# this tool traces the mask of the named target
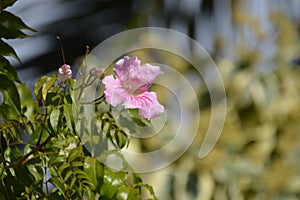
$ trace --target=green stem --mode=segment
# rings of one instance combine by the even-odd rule
[[[10,197],[4,182],[3,179],[1,183],[2,183],[3,190],[4,188],[5,195],[7,200],[10,200]]]
[[[100,97],[92,101],[88,102],[83,102],[80,104],[98,104],[102,102],[104,97],[104,95],[103,93]]]
[[[48,186],[47,171],[47,166],[46,151],[46,145],[44,145],[44,174],[45,178],[44,176],[45,180],[46,194],[47,200],[49,197],[49,190]]]
[[[19,161],[11,163],[10,165],[6,166],[5,165],[5,169],[12,168],[10,167],[15,168],[16,168],[21,166],[25,164],[28,160],[29,156],[30,156],[35,153],[41,150],[43,146],[47,144],[51,139],[53,137],[49,136],[45,141],[30,152],[23,156]]]

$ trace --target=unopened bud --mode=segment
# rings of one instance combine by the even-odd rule
[[[72,75],[72,71],[70,66],[66,64],[62,65],[58,70],[58,72],[64,80],[70,79]]]
[[[105,69],[99,67],[95,67],[90,70],[90,75],[96,77],[100,78],[101,80],[104,76],[104,73]]]

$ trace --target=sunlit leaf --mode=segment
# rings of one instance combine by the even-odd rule
[[[74,185],[77,180],[77,178],[78,177],[74,176],[73,177],[69,186],[70,186],[71,190],[72,189]]]
[[[66,183],[71,176],[72,174],[73,176],[73,171],[71,170],[69,170],[66,174],[64,178],[64,180]]]
[[[55,157],[55,159],[50,160],[49,163],[50,166],[57,164],[66,162],[66,157],[63,155],[59,155]]]
[[[85,193],[87,193],[87,197],[90,199],[96,199],[95,194],[91,189],[90,187],[85,187],[85,188],[87,192]]]
[[[63,162],[62,165],[59,166],[58,171],[61,173],[63,173],[64,170],[70,167],[70,163],[66,162]],[[64,160],[66,159],[62,156],[60,157],[63,157],[63,161]]]
[[[59,109],[56,109],[52,111],[50,115],[50,123],[52,127],[55,131],[57,130],[57,126],[59,121],[60,111]]]
[[[129,193],[131,189],[129,188],[130,187],[122,186],[119,190],[116,196],[116,199],[119,200],[127,200],[128,198]]]
[[[107,168],[105,168],[104,180],[103,185],[101,188],[101,195],[105,196],[106,198],[111,199],[116,195],[119,189],[123,184],[124,186],[124,182],[126,179],[126,173],[124,172],[114,172]]]
[[[53,76],[42,76],[35,84],[34,88],[34,92],[36,96],[38,99],[43,98],[45,101],[46,99],[46,97],[49,90],[54,84],[57,79],[57,76],[55,75],[51,75]]]
[[[57,77],[55,76],[50,76],[49,78],[48,76],[43,84],[42,89],[42,96],[45,101],[46,99],[46,97],[49,89],[53,86],[57,79]]]
[[[37,98],[42,97],[41,88],[42,90],[43,85],[47,78],[47,76],[42,76],[35,84],[34,88],[34,92]]]
[[[74,167],[81,167],[85,164],[83,162],[79,161],[73,161],[75,162],[71,162],[71,166]]]
[[[84,161],[84,170],[86,173],[91,182],[96,190],[97,191],[99,191],[101,186],[103,182],[103,175],[104,171],[103,166],[99,161],[94,158],[88,157],[86,157]]]
[[[79,145],[79,147],[72,149],[69,154],[68,161],[69,162],[71,162],[80,157],[80,156],[82,152],[82,149]]]
[[[43,180],[44,178],[44,174],[45,176],[44,172],[44,168],[43,170],[40,166],[28,165],[28,169],[33,176],[36,177],[36,180]],[[33,162],[36,163],[40,163],[37,161]],[[28,161],[27,164],[29,164]]]
[[[137,188],[131,188],[128,195],[127,199],[129,200],[130,199],[140,199],[139,189]]]

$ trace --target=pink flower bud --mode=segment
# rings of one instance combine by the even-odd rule
[[[95,67],[90,70],[90,75],[96,77],[100,78],[101,80],[104,76],[104,73],[105,69],[99,67]]]
[[[70,79],[72,76],[72,71],[70,66],[66,64],[62,65],[58,70],[58,72],[64,80]]]

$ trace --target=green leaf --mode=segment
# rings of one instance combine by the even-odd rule
[[[11,151],[10,155],[11,161],[16,161],[18,160],[23,156],[19,148],[15,146],[11,146]]]
[[[96,190],[96,191],[100,191],[100,188],[103,183],[103,175],[104,171],[103,166],[99,161],[94,158],[90,157],[86,157],[84,161],[84,170],[86,173],[89,179],[93,185]]]
[[[26,166],[20,166],[22,167],[15,168],[15,170],[16,176],[19,182],[23,184],[23,185],[28,186],[32,185],[34,181],[34,179],[30,172],[29,171]]]
[[[142,184],[139,186],[141,186],[147,189],[149,192],[153,200],[158,200],[158,199],[155,194],[154,190],[152,186],[148,184]]]
[[[72,106],[73,105],[65,103],[63,106],[65,107],[63,107],[64,109],[64,113],[63,113],[65,117],[67,123],[67,127],[74,132],[75,132],[75,127],[73,115]]]
[[[0,199],[6,199],[5,195],[5,191],[2,185],[0,187]]]
[[[129,193],[131,189],[131,188],[124,186],[122,186],[119,190],[116,197],[117,200],[127,200],[128,198]]]
[[[64,181],[67,182],[69,178],[70,178],[73,173],[72,169],[71,171],[70,169],[66,174],[64,178]]]
[[[115,196],[121,186],[125,184],[126,177],[126,173],[121,171],[117,172],[114,172],[107,168],[105,168],[104,180],[103,185],[101,188],[101,195],[105,196],[106,198],[111,199]]]
[[[43,84],[42,89],[42,96],[45,101],[46,99],[46,97],[49,89],[53,86],[57,79],[57,77],[55,76],[50,76],[49,78],[48,76]]]
[[[128,140],[127,134],[122,130],[120,131],[118,131],[115,136],[117,146],[121,149],[127,144]]]
[[[38,99],[42,97],[41,89],[42,89],[44,83],[48,77],[49,76],[42,76],[35,84],[34,88],[34,92],[36,96]]]
[[[50,181],[55,187],[56,185],[56,187],[64,196],[66,199],[65,192],[65,188],[63,184],[59,178],[57,177],[52,177],[51,179],[50,177]]]
[[[12,81],[6,80],[10,82],[6,82],[7,86],[4,90],[4,88],[0,86],[0,87],[2,91],[3,97],[3,101],[12,107],[15,107],[19,112],[21,109],[20,98],[19,94],[15,85]],[[1,79],[1,74],[0,76],[0,80],[4,80],[5,79]],[[3,84],[2,82],[1,84]],[[11,85],[8,85],[9,84]]]
[[[49,197],[49,200],[57,200],[62,199],[61,194],[60,196],[58,190],[54,191],[52,191]]]
[[[90,187],[85,187],[86,191],[87,194],[86,194],[89,199],[97,199],[95,196],[95,194],[91,189]]]
[[[20,98],[16,85],[15,86],[14,82],[7,78],[8,77],[0,73],[0,78],[1,82],[0,87],[0,91],[2,92],[3,98],[3,104],[7,105],[9,107],[8,109],[3,107],[1,109],[2,114],[5,115],[9,115],[9,113],[3,113],[3,111],[7,111],[10,110],[11,112],[15,112],[16,114],[20,114],[21,109]]]
[[[17,120],[19,119],[19,115],[17,111],[16,113],[16,110],[12,108],[10,108],[12,107],[6,104],[7,103],[2,103],[0,106],[0,116],[1,116],[6,120]]]
[[[21,61],[19,57],[17,55],[13,48],[2,40],[0,40],[0,55],[4,56],[8,56],[12,57],[16,59],[21,63]]]
[[[68,162],[71,162],[80,157],[82,152],[82,147],[80,146],[71,150],[68,158]]]
[[[137,109],[129,109],[129,112],[132,118],[132,119],[137,125],[142,126],[151,126],[151,121],[141,117],[139,114],[139,110]]]
[[[9,29],[0,25],[0,38],[11,39],[13,39],[20,38],[18,39],[33,37],[33,35],[30,35],[26,34],[23,32],[19,30],[17,30]]]
[[[63,164],[59,166],[58,171],[61,173],[63,173],[64,170],[70,167],[70,164],[67,162],[63,162]],[[63,160],[65,161],[65,157]]]
[[[140,199],[139,189],[137,188],[131,188],[128,195],[127,199],[129,200],[134,199]]]
[[[37,143],[40,137],[40,143],[43,143],[48,138],[49,134],[48,132],[44,130],[41,126],[37,126],[32,134],[31,133],[30,140],[32,142]]]
[[[135,179],[135,183],[139,182],[142,179],[137,175],[139,174],[135,174],[133,169],[125,159],[123,155],[123,153],[122,155],[119,151],[113,150],[106,150],[104,151],[103,151],[100,157],[97,157],[101,160],[100,161],[106,162],[106,160],[108,157],[109,156],[114,155],[121,159],[123,167],[123,171],[124,169],[125,171],[133,173]]]
[[[42,76],[35,84],[34,88],[34,92],[37,98],[38,99],[44,98],[42,99],[46,100],[46,98],[47,94],[50,89],[54,84],[57,79],[57,76],[55,75],[51,75],[53,76]]]
[[[84,163],[80,161],[73,161],[75,162],[71,162],[71,166],[74,167],[80,167],[84,165]]]
[[[44,180],[44,169],[42,169],[42,167],[35,165],[28,165],[28,169],[33,176],[36,177],[37,180]],[[41,160],[38,162],[38,161],[34,163],[32,164],[34,164],[41,162]]]
[[[59,121],[60,110],[58,109],[56,109],[52,111],[50,115],[50,123],[52,127],[55,131],[57,130],[57,126]]]
[[[0,25],[10,30],[29,30],[33,32],[36,32],[36,30],[28,26],[18,17],[9,12],[6,11],[2,11],[0,14]]]
[[[17,0],[0,0],[0,11],[8,7],[13,5]]]
[[[70,184],[70,188],[72,189],[74,185],[77,180],[77,178],[78,177],[74,176],[73,177]]]
[[[66,157],[63,155],[58,155],[53,159],[49,160],[49,166],[51,166],[62,163],[66,162]]]
[[[18,77],[16,68],[11,65],[7,59],[2,56],[0,56],[0,74],[2,74],[6,76],[12,81],[15,81],[20,83],[20,81]]]
[[[6,191],[11,199],[17,199],[17,197],[21,195],[21,194],[24,190],[24,186],[17,180],[15,176],[10,173],[10,171],[7,171],[7,175],[3,181],[5,187],[6,185]],[[3,185],[3,184],[1,184],[1,188]]]

